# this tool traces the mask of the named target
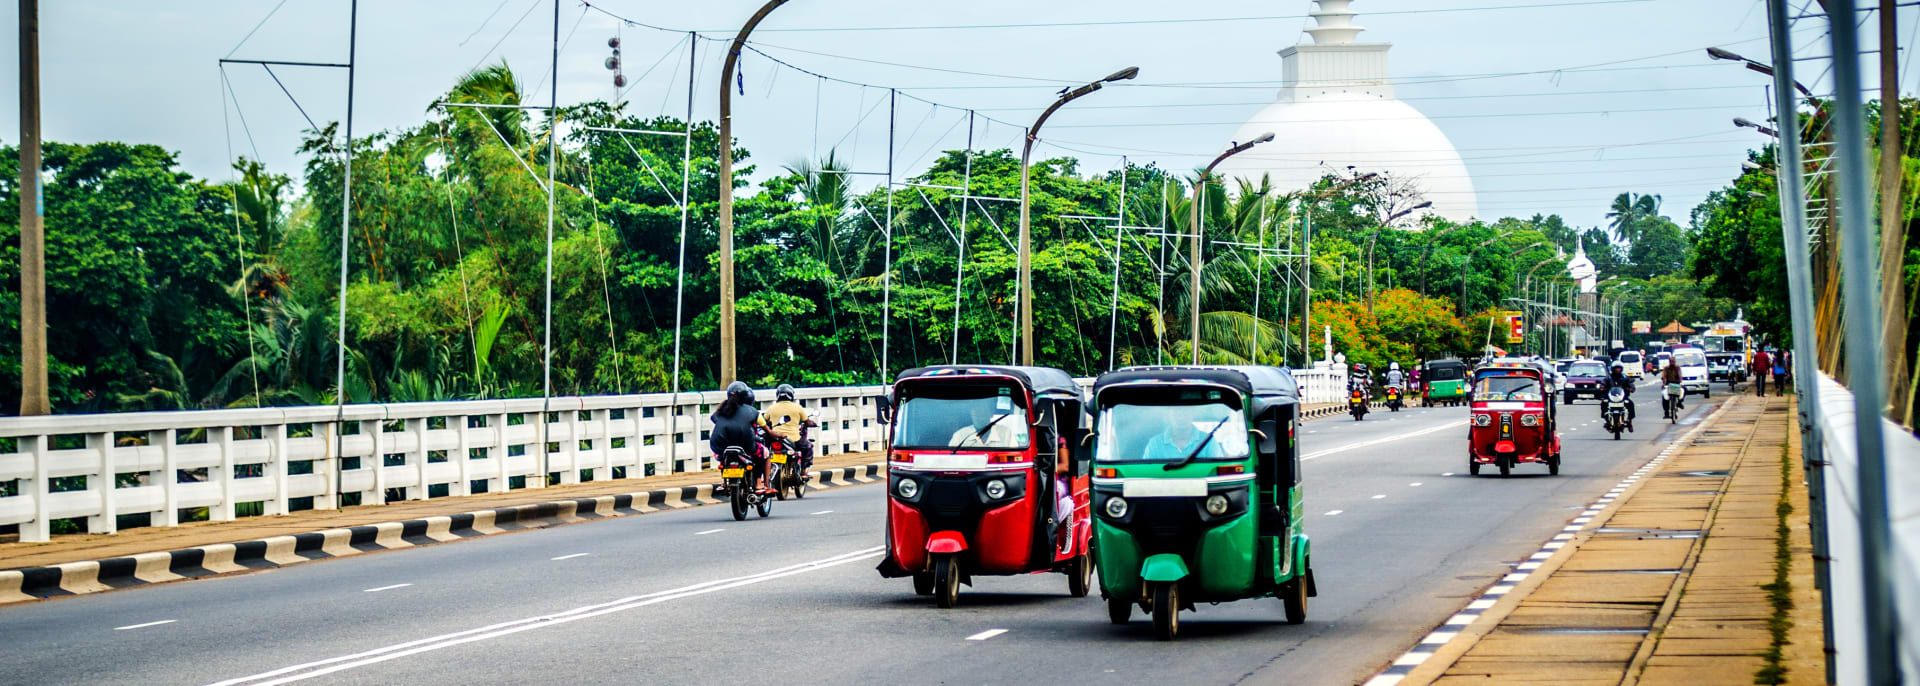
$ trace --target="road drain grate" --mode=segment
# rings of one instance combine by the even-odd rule
[[[1730,470],[1702,470],[1696,471],[1679,472],[1669,475],[1664,474],[1661,476],[1702,477],[1726,477],[1730,476]]]

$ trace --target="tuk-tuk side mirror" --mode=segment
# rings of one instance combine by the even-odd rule
[[[1258,449],[1261,453],[1270,455],[1276,453],[1278,446],[1276,438],[1278,434],[1278,424],[1273,420],[1265,420],[1258,423],[1257,428],[1252,432],[1259,437]]]

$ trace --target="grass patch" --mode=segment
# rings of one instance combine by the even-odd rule
[[[1794,607],[1789,576],[1791,565],[1791,531],[1788,520],[1794,509],[1788,496],[1791,483],[1791,466],[1786,445],[1781,447],[1780,474],[1781,487],[1776,507],[1776,533],[1773,582],[1760,586],[1767,594],[1774,611],[1768,622],[1771,639],[1770,647],[1760,655],[1766,664],[1755,673],[1754,684],[1785,684],[1788,670],[1784,662],[1784,648],[1789,642],[1788,635],[1793,625],[1790,614]]]

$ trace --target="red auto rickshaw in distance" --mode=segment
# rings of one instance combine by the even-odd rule
[[[1085,445],[1088,427],[1082,387],[1067,373],[1053,368],[997,366],[939,366],[903,371],[893,386],[894,413],[889,454],[886,554],[878,569],[884,578],[911,577],[917,594],[934,596],[939,608],[954,606],[961,582],[972,586],[974,577],[1049,572],[1065,573],[1070,596],[1086,597],[1091,583],[1090,448]]]
[[[1552,387],[1546,372],[1532,362],[1516,359],[1495,359],[1475,369],[1470,396],[1469,473],[1478,476],[1483,465],[1494,465],[1505,478],[1518,463],[1544,463],[1551,474],[1559,474],[1561,451]]]

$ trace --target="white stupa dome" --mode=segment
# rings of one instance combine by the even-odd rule
[[[1447,136],[1416,109],[1396,99],[1387,77],[1389,43],[1354,43],[1363,28],[1354,23],[1349,0],[1320,0],[1312,14],[1317,25],[1307,29],[1314,42],[1282,49],[1283,86],[1277,101],[1258,112],[1236,132],[1233,141],[1247,141],[1271,131],[1276,139],[1223,162],[1219,173],[1257,184],[1264,174],[1280,192],[1304,189],[1327,174],[1353,167],[1355,173],[1379,172],[1397,181],[1411,181],[1432,207],[1424,211],[1463,223],[1478,215],[1477,200],[1468,170]]]

